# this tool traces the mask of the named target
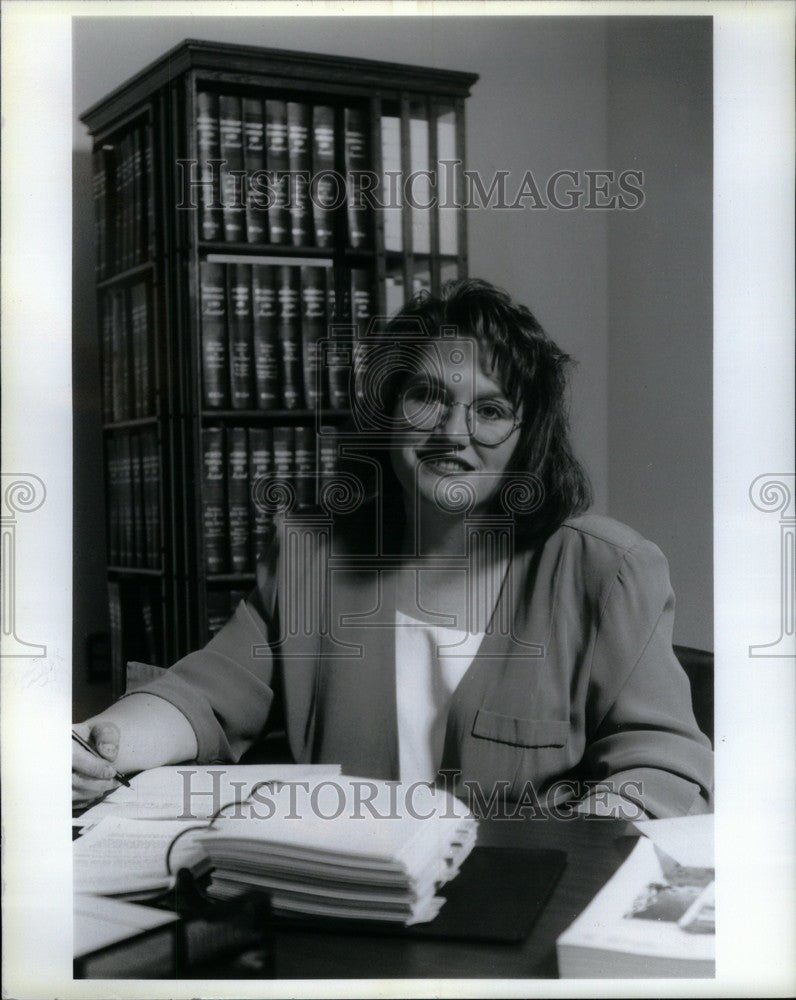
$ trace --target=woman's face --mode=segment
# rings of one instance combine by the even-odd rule
[[[393,413],[396,429],[393,437],[392,462],[407,503],[429,504],[444,512],[462,511],[462,497],[468,495],[475,501],[469,511],[483,508],[497,491],[518,443],[522,413],[515,410],[474,338],[441,338],[424,346],[416,370],[408,376]],[[438,416],[444,418],[437,426],[433,426]]]

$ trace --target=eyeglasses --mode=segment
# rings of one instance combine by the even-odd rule
[[[444,393],[424,385],[407,387],[400,398],[401,412],[407,423],[414,429],[431,432],[446,423],[454,407],[461,406],[465,409],[466,427],[471,438],[476,442],[486,446],[496,446],[508,439],[520,422],[519,415],[503,400],[491,398],[476,400],[469,404],[450,401]]]

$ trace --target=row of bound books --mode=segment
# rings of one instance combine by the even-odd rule
[[[336,438],[331,434],[321,437],[319,447],[313,427],[299,426],[278,428],[208,427],[202,430],[203,460],[203,485],[202,500],[206,571],[211,574],[252,572],[270,532],[273,511],[265,502],[265,486],[273,477],[288,484],[295,494],[295,509],[309,509],[316,503],[318,485],[335,472],[337,457]]]
[[[153,415],[155,408],[155,371],[149,290],[146,283],[141,282],[126,288],[111,290],[102,298],[102,395],[103,419],[106,423]]]
[[[147,582],[124,580],[110,580],[107,585],[108,595],[112,675],[114,682],[113,698],[117,697],[124,692],[124,679],[128,661],[134,661],[144,664],[161,664],[160,646],[162,634],[162,613],[159,595],[151,583]]]
[[[329,269],[316,266],[204,262],[200,265],[203,404],[206,409],[269,410],[329,407],[342,410],[349,406],[351,373],[348,363],[322,365],[318,343],[328,335],[329,325],[334,315],[334,290]],[[374,311],[373,282],[368,269],[351,269],[351,307],[357,328],[365,328]]]
[[[335,172],[335,112],[332,106],[205,92],[198,93],[196,126],[200,187],[200,232],[203,240],[301,246],[331,247],[333,241],[335,209],[346,206],[347,244],[355,249],[369,246],[371,218],[362,197],[364,172],[368,166],[366,114],[358,108],[344,108],[344,173]]]
[[[118,434],[108,439],[106,457],[109,488],[108,560],[111,566],[129,567],[160,568],[160,471],[158,441],[154,431]]]
[[[151,125],[140,122],[113,143],[97,146],[92,154],[93,192],[95,205],[96,273],[100,280],[152,259],[155,253],[154,176]]]

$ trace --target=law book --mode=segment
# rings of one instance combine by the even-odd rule
[[[130,434],[121,434],[117,441],[119,466],[120,518],[121,530],[119,564],[123,566],[134,566],[134,495],[132,450]]]
[[[382,184],[382,191],[384,234],[384,247],[387,252],[400,252],[403,248],[402,198],[402,186],[403,176],[401,158],[401,122],[399,117],[386,115],[381,118]]]
[[[153,387],[149,322],[147,301],[148,291],[146,283],[139,282],[132,286],[129,294],[131,339],[132,347],[134,416],[141,417],[150,415],[153,410]]]
[[[266,410],[278,408],[280,404],[280,381],[279,374],[280,360],[277,337],[278,307],[275,268],[269,265],[255,264],[251,266],[252,305],[253,317],[253,358],[255,381],[255,399],[257,408]]]
[[[246,176],[246,234],[248,243],[265,243],[268,238],[268,222],[266,210],[261,206],[257,197],[257,188],[253,186],[252,180],[261,178],[266,165],[265,156],[265,124],[262,101],[258,98],[244,97],[242,101],[243,127],[243,163]]]
[[[252,566],[256,564],[270,536],[271,515],[264,503],[267,486],[274,472],[273,448],[273,436],[270,428],[260,427],[250,427],[248,433],[251,509],[252,543]]]
[[[321,365],[320,342],[326,333],[326,268],[304,265],[301,268],[301,324],[303,385],[305,406],[310,409],[322,407],[327,399],[323,365]]]
[[[154,164],[154,142],[152,125],[148,121],[144,130],[144,174],[145,178],[144,189],[146,202],[145,211],[145,257],[154,261],[156,254],[156,237],[155,208],[156,198]]]
[[[252,300],[250,265],[239,263],[227,265],[227,304],[229,347],[230,389],[230,401],[233,409],[252,409],[254,404],[253,385],[253,355]]]
[[[300,273],[299,267],[283,265],[278,268],[278,338],[281,354],[281,371],[282,405],[284,409],[298,409],[303,405],[301,359]]]
[[[353,370],[352,354],[354,341],[354,329],[350,322],[344,322],[350,320],[350,288],[346,290],[341,302],[337,301],[332,273],[330,273],[327,289],[327,314],[330,319],[330,342],[325,359],[329,406],[336,410],[347,410],[350,404],[350,393]]]
[[[273,448],[273,476],[275,481],[284,484],[288,492],[294,495],[296,491],[295,476],[295,428],[288,426],[278,426],[273,428],[272,436]]]
[[[227,485],[229,536],[229,562],[232,572],[245,573],[250,569],[250,553],[251,543],[249,517],[249,477],[247,433],[245,427],[232,427],[227,429]]]
[[[287,102],[288,158],[290,174],[290,217],[291,239],[293,246],[304,246],[312,243],[312,217],[309,194],[311,165],[311,110],[309,105],[297,102]]]
[[[144,506],[144,522],[146,565],[150,568],[160,568],[160,472],[157,436],[155,432],[144,432],[142,439],[142,451]]]
[[[101,326],[102,404],[103,422],[109,423],[114,420],[114,299],[113,293],[106,293],[101,299],[102,322]]]
[[[318,438],[318,469],[321,490],[334,477],[338,467],[338,454],[339,434],[334,428],[324,427],[323,432]]]
[[[230,617],[228,596],[225,591],[211,590],[207,592],[207,616],[208,638],[211,638],[221,630]]]
[[[125,667],[123,627],[120,584],[114,580],[108,580],[107,585],[111,658],[111,674],[114,689],[112,695],[116,697],[123,692],[117,689],[121,686],[120,678],[124,676]]]
[[[202,261],[200,265],[200,281],[203,405],[207,408],[224,408],[228,401],[229,363],[228,357],[225,272],[224,264]]]
[[[268,209],[269,239],[272,244],[284,244],[290,242],[290,219],[288,209],[290,187],[288,149],[288,130],[286,101],[265,100],[266,122],[265,126],[266,142],[266,164],[271,186]]]
[[[124,290],[117,290],[111,293],[112,333],[112,352],[111,356],[113,397],[113,420],[117,422],[127,419],[130,415],[130,351],[126,297]]]
[[[144,203],[143,178],[144,165],[143,160],[143,133],[141,127],[135,127],[131,133],[131,262],[132,266],[143,261],[146,235],[146,215]]]
[[[317,490],[316,443],[314,427],[303,425],[295,427],[294,434],[294,472],[298,510],[305,510],[314,506],[316,502]]]
[[[96,264],[95,268],[97,279],[101,280],[106,276],[107,258],[107,177],[105,163],[105,155],[102,146],[96,146],[92,152],[92,172],[95,226]]]
[[[130,564],[137,567],[146,566],[146,547],[144,509],[144,493],[143,470],[142,439],[140,434],[130,434],[129,438],[130,454],[131,502],[131,555]]]
[[[115,566],[119,565],[121,548],[121,522],[120,517],[121,501],[119,461],[119,451],[116,436],[108,436],[106,443],[106,478],[108,485],[107,529],[107,557],[109,565]]]
[[[221,94],[219,98],[219,149],[222,162],[220,180],[224,239],[228,242],[240,242],[245,240],[245,215],[244,210],[245,188],[243,173],[243,132],[241,100],[238,96]]]
[[[369,244],[369,214],[367,202],[363,195],[363,174],[368,168],[368,158],[366,120],[366,112],[357,108],[345,108],[344,113],[344,137],[347,201],[348,241],[353,249],[365,247]]]
[[[123,233],[123,250],[122,269],[128,269],[135,263],[134,256],[134,200],[134,157],[132,133],[127,133],[123,139],[124,156]]]
[[[126,150],[126,138],[122,137],[116,144],[114,148],[114,186],[114,212],[115,216],[114,227],[114,273],[123,271],[126,264],[125,260],[126,246],[125,240],[126,232],[125,220],[126,202],[127,169]]]
[[[220,196],[220,170],[219,119],[218,96],[214,93],[200,90],[197,95],[197,112],[196,131],[199,177],[202,183],[199,195],[199,226],[202,240],[223,240],[223,223]]]
[[[353,354],[355,395],[358,406],[368,406],[370,395],[367,385],[368,369],[368,335],[370,322],[375,314],[375,303],[372,274],[366,268],[351,268],[351,315],[355,336],[355,345]]]
[[[140,649],[137,653],[145,663],[156,665],[159,661],[158,649],[160,629],[150,587],[145,583],[141,583],[138,588],[137,598],[140,621]]]
[[[340,194],[339,180],[334,173],[335,162],[334,155],[335,132],[334,127],[334,108],[324,105],[315,105],[312,109],[312,180],[310,190],[314,228],[314,241],[316,246],[324,248],[332,245],[333,235],[333,211]]]
[[[207,427],[202,429],[203,465],[202,502],[205,567],[208,573],[224,573],[227,567],[227,531],[225,482],[226,478],[226,464],[224,432],[222,427]]]

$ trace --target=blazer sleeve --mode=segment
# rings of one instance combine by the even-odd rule
[[[699,729],[692,710],[690,684],[672,649],[672,635],[675,601],[669,580],[668,565],[660,550],[650,542],[640,541],[626,552],[604,600],[593,650],[587,713],[587,745],[582,764],[587,777],[638,803],[651,816],[659,817],[709,811],[712,788],[713,760],[709,740]]]
[[[194,730],[198,746],[197,763],[236,762],[264,729],[274,698],[273,675],[274,665],[268,637],[274,634],[275,606],[273,560],[265,560],[257,565],[257,586],[247,600],[239,603],[231,619],[204,648],[188,655],[176,663],[157,680],[138,688],[130,694],[148,693],[165,699],[185,715]]]

